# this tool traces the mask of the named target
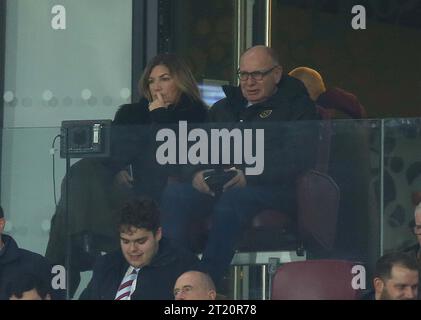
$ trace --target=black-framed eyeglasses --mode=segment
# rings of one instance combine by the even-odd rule
[[[242,81],[247,81],[249,78],[250,77],[254,80],[259,81],[263,80],[264,77],[271,72],[277,67],[279,67],[276,65],[267,70],[259,70],[251,72],[249,72],[238,70],[237,72],[238,78]]]

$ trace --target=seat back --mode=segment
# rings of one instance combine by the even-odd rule
[[[298,251],[303,248],[323,253],[327,253],[332,250],[335,244],[337,220],[340,196],[339,188],[335,182],[328,174],[332,128],[332,123],[327,114],[323,113],[323,108],[318,108],[323,121],[318,122],[318,129],[317,152],[314,167],[303,174],[296,180],[296,220],[292,221],[287,213],[272,210],[261,212],[255,216],[250,227],[240,244],[239,251],[270,251],[284,249],[289,249],[295,247]]]
[[[341,260],[309,260],[285,263],[278,268],[273,279],[272,283],[271,300],[354,300],[359,299],[361,292],[352,288],[352,283],[353,277],[355,276],[352,272],[353,266],[359,263]]]
[[[339,205],[340,193],[339,188],[335,182],[331,177],[324,173],[319,172],[315,170],[311,170],[299,178],[297,182],[297,222],[300,238],[304,243],[305,247],[317,246],[325,251],[329,251],[333,249],[335,242],[337,220],[337,216]]]

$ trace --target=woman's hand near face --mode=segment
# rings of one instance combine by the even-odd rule
[[[128,171],[124,169],[118,172],[115,177],[115,183],[119,186],[131,189],[133,186],[134,179],[133,178]]]
[[[169,104],[170,103],[165,103],[164,99],[161,93],[159,92],[157,92],[156,97],[156,99],[155,99],[150,103],[148,107],[149,111],[152,111],[159,108],[167,108]]]

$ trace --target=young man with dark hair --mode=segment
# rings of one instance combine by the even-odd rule
[[[188,251],[175,246],[162,237],[158,206],[150,199],[134,199],[125,205],[120,212],[120,221],[118,227],[120,235],[120,250],[100,257],[95,265],[92,278],[88,286],[82,294],[80,299],[121,300],[173,300],[173,285],[178,277],[184,272],[195,268],[198,261],[196,256]]]
[[[19,248],[15,240],[10,236],[3,233],[6,223],[3,210],[0,205],[0,300],[6,300],[10,298],[6,293],[6,287],[10,281],[10,279],[18,278],[24,274],[30,274],[41,279],[45,283],[51,286],[52,272],[51,266],[48,262],[47,259],[40,255],[24,249]],[[59,290],[57,291],[52,291],[55,299],[62,298],[63,292]]]

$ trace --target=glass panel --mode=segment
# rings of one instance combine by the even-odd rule
[[[242,125],[241,129],[253,129],[254,139],[257,135],[257,129],[264,129],[264,168],[274,173],[263,172],[262,176],[247,176],[252,193],[236,203],[242,203],[242,213],[250,212],[237,221],[234,215],[227,214],[220,230],[215,232],[213,240],[216,247],[209,246],[203,257],[204,261],[215,251],[218,263],[204,264],[211,274],[223,275],[217,285],[219,293],[233,299],[265,299],[269,298],[273,271],[281,264],[309,259],[332,258],[361,262],[366,268],[369,276],[379,251],[380,237],[379,190],[376,186],[380,172],[380,138],[380,122],[375,120],[339,120],[332,122],[314,122],[268,123],[257,126]],[[133,172],[135,183],[132,189],[117,187],[114,174],[106,159],[83,159],[72,166],[69,193],[70,204],[69,209],[72,253],[70,266],[80,271],[90,270],[96,257],[119,248],[117,222],[120,208],[132,195],[149,194],[160,202],[164,237],[176,239],[193,252],[202,253],[209,239],[209,221],[214,229],[218,208],[214,207],[215,201],[222,204],[228,193],[217,194],[215,198],[193,191],[188,173],[196,168],[173,165],[162,166],[156,163],[165,142],[158,142],[150,149],[143,147],[148,140],[156,141],[157,127],[151,132],[149,127],[114,127],[112,131],[112,161],[120,162],[119,167]],[[330,156],[328,174],[329,178],[317,172],[307,175],[295,185],[295,178],[319,161],[317,147],[329,146],[326,134],[328,127],[331,131]],[[166,145],[168,158],[178,163],[180,142],[186,140],[188,150],[198,142],[187,142],[187,134],[177,126],[169,126],[174,132],[174,141]],[[234,234],[241,223],[246,223],[240,232],[233,248],[236,252],[231,262],[232,268],[224,264],[224,253],[230,242],[222,238],[228,234]],[[223,128],[238,129],[238,124],[210,124],[203,128],[204,133],[209,139],[210,155],[216,151],[209,131]],[[275,179],[279,174],[291,182],[285,185],[281,180],[257,188],[259,179]],[[335,209],[335,182],[340,193],[339,207]],[[195,161],[192,152],[184,152],[187,156],[186,162]],[[230,149],[226,144],[220,151],[220,158]],[[60,203],[56,212],[63,217],[63,207]],[[258,210],[254,203],[254,197],[261,198]],[[212,176],[207,181],[216,188],[217,184]],[[164,189],[167,176],[170,180],[161,198],[160,194]],[[63,233],[60,228],[53,233],[62,237]],[[230,161],[232,167],[236,155],[235,151]],[[277,194],[275,199],[267,195],[273,192]],[[333,246],[328,249],[323,247],[329,242]],[[129,162],[133,164],[130,170],[126,167]],[[77,292],[85,288],[83,282]],[[246,131],[240,131],[242,140]],[[284,219],[290,220],[290,224],[284,224]],[[56,247],[63,241],[54,241]],[[259,155],[254,164],[258,167]],[[202,139],[204,135],[194,131]],[[161,285],[172,287],[168,282]],[[246,167],[253,168],[250,161]],[[302,240],[305,245],[300,252]],[[139,160],[126,162],[130,158]],[[191,131],[196,125],[190,124]]]
[[[384,236],[383,240],[384,250],[388,251],[408,248],[418,242],[409,225],[414,218],[414,207],[418,204],[420,200],[419,196],[421,188],[420,173],[420,166],[421,152],[419,147],[421,136],[421,124],[420,119],[387,119],[384,124],[384,217]]]
[[[6,129],[2,130],[3,144],[2,175],[1,188],[2,192],[1,203],[5,213],[6,225],[4,230],[5,234],[12,236],[17,243],[19,247],[44,255],[49,237],[50,221],[55,208],[54,197],[54,183],[59,196],[59,183],[64,175],[65,169],[64,161],[59,159],[56,153],[55,160],[50,152],[53,139],[60,132],[59,128],[20,128],[18,129]],[[61,269],[61,281],[57,282],[57,288],[65,288],[65,278],[64,269]],[[51,276],[57,275],[59,271],[48,268]],[[32,270],[40,265],[27,265]],[[54,148],[59,149],[58,141]]]
[[[132,0],[95,0],[87,1],[79,0],[65,1],[59,4],[51,0],[37,1],[19,0],[6,2],[6,28],[4,90],[1,94],[2,104],[2,119],[5,129],[2,139],[2,172],[1,204],[5,208],[8,220],[6,230],[14,236],[20,246],[41,254],[45,253],[48,240],[49,222],[55,210],[52,181],[52,164],[50,150],[53,139],[61,131],[57,128],[63,119],[112,119],[119,105],[130,102],[131,94]],[[60,197],[60,183],[65,173],[65,163],[56,157],[56,188],[58,201]],[[60,145],[57,139],[56,148]]]
[[[76,293],[76,299],[92,277],[91,269],[97,257],[119,248],[117,226],[120,207],[129,197],[147,193],[159,200],[159,193],[151,193],[152,187],[165,188],[160,183],[169,177],[168,186],[185,186],[172,194],[167,191],[161,202],[163,232],[165,237],[176,237],[170,230],[171,212],[178,206],[193,209],[194,220],[187,220],[196,227],[180,234],[188,237],[187,246],[195,252],[202,252],[208,235],[206,218],[215,219],[211,209],[215,198],[203,196],[191,198],[184,188],[190,185],[189,179],[183,180],[189,171],[176,165],[162,166],[156,163],[158,148],[165,142],[158,142],[150,149],[133,148],[156,140],[157,128],[129,126],[131,127],[113,127],[111,138],[111,158],[96,158],[72,159],[68,192],[69,206],[69,224],[66,228],[66,184],[62,179],[66,171],[65,159],[59,157],[58,140],[55,146],[55,170],[49,150],[52,141],[61,130],[57,128],[28,128],[3,130],[5,156],[2,169],[2,205],[6,214],[7,224],[4,232],[14,237],[19,246],[47,256],[53,263],[63,265],[70,251],[70,266],[78,271],[71,273],[70,281],[82,271],[82,280]],[[361,262],[367,267],[367,275],[371,271],[373,258],[378,255],[380,222],[379,205],[380,144],[381,130],[380,121],[368,120],[336,120],[331,125],[331,144],[328,174],[339,187],[340,198],[338,211],[333,210],[333,215],[325,216],[332,206],[332,190],[323,183],[333,186],[329,179],[318,173],[313,173],[311,180],[301,180],[301,192],[294,193],[294,183],[283,189],[281,182],[265,187],[283,190],[271,205],[270,197],[262,202],[271,210],[261,211],[257,219],[249,201],[261,191],[255,189],[252,196],[242,199],[244,210],[252,212],[234,247],[236,252],[231,263],[232,268],[222,268],[225,275],[218,286],[221,295],[237,299],[266,299],[270,296],[271,277],[278,266],[287,262],[323,258],[337,258]],[[288,176],[294,171],[296,175],[317,160],[316,146],[329,146],[326,136],[314,131],[329,128],[328,123],[314,121],[243,127],[252,130],[255,140],[258,129],[265,129],[264,170],[274,170],[273,163]],[[403,167],[410,182],[395,186],[402,191],[402,202],[411,190],[417,190],[417,155],[413,154],[411,144],[417,141],[420,119],[416,121],[392,120],[386,124],[386,172],[397,176]],[[397,210],[399,200],[390,200],[385,207],[385,248],[391,247],[405,232],[410,213]],[[127,164],[127,159],[142,155],[140,163],[130,161],[136,183],[132,190],[115,185],[115,172],[109,164],[110,159],[119,167]],[[226,230],[217,237],[234,232],[236,223],[224,224]],[[332,250],[322,249],[323,239],[334,240]],[[55,177],[58,205],[54,205],[53,172]],[[291,224],[283,224],[282,213],[289,213]],[[174,129],[175,139],[187,139],[178,133],[178,126],[168,128]],[[247,176],[250,188],[260,177]],[[219,130],[222,124],[210,124],[207,129]],[[66,229],[70,232],[70,247],[66,246]],[[217,251],[220,256],[227,243],[223,242]],[[385,187],[385,199],[389,199],[390,187]],[[299,251],[300,239],[304,241],[304,251]],[[275,156],[279,147],[282,151],[283,157]],[[186,161],[191,162],[194,156],[190,153]],[[252,162],[248,162],[247,168],[255,167]],[[318,180],[316,189],[309,187]],[[222,127],[235,128],[225,123]],[[197,142],[190,142],[189,149]],[[182,218],[174,220],[182,224]],[[225,146],[220,155],[227,151]]]
[[[338,185],[341,191],[336,238],[336,245],[338,249],[339,257],[344,254],[344,258],[363,261],[367,264],[368,270],[372,272],[380,249],[380,225],[379,212],[380,208],[378,204],[379,190],[375,188],[375,183],[379,178],[381,172],[380,163],[380,155],[372,150],[380,145],[379,134],[380,129],[379,121],[373,120],[334,120],[331,149],[329,173]]]
[[[55,128],[32,128],[20,129],[4,129],[3,134],[3,142],[2,177],[2,204],[5,208],[9,218],[13,218],[13,223],[9,224],[7,229],[20,237],[20,243],[25,247],[39,253],[44,253],[48,237],[49,223],[52,211],[54,211],[53,168],[52,156],[49,152],[53,138],[59,133],[59,129]],[[63,163],[56,155],[55,168],[56,179],[60,181],[63,176],[65,168]],[[37,223],[27,223],[36,217]],[[60,147],[57,142],[55,148]]]
[[[421,98],[418,94],[421,78],[419,73],[421,62],[418,56],[421,46],[421,14],[419,1],[406,2],[386,1],[357,1],[347,0],[335,1],[275,0],[273,4],[272,27],[272,45],[280,53],[285,72],[300,66],[307,66],[318,70],[326,82],[327,87],[340,87],[355,93],[367,110],[369,117],[405,117],[420,116]],[[354,16],[351,12],[353,6],[362,4],[367,11],[367,28],[363,30],[354,30],[350,24]]]
[[[4,127],[24,127],[59,126],[62,119],[88,119],[111,118],[119,105],[131,100],[131,0],[117,1],[110,0],[102,1],[98,0],[88,1],[78,0],[66,2],[58,13],[51,13],[57,2],[46,0],[36,3],[29,0],[7,1],[6,28],[5,94]],[[62,17],[61,25],[67,29],[53,29],[57,17]],[[115,20],[120,23],[110,23]]]

